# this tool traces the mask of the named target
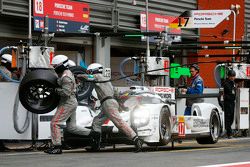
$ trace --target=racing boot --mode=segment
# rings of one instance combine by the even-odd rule
[[[50,154],[62,154],[62,150],[61,145],[57,145],[59,146],[53,146],[44,151],[45,153]]]
[[[93,130],[91,130],[90,134],[91,138],[92,136],[93,142],[91,146],[91,149],[87,151],[99,151],[100,150],[101,140],[101,133],[99,132],[97,132]]]
[[[136,136],[132,139],[135,145],[135,150],[134,151],[135,153],[142,152],[142,150],[143,140],[141,139],[137,136]]]

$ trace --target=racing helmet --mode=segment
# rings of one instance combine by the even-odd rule
[[[1,63],[6,63],[4,64],[9,63],[11,64],[12,62],[12,55],[8,54],[3,54],[1,57]]]
[[[228,77],[235,77],[236,76],[236,72],[235,71],[231,69],[231,70],[228,71]]]
[[[193,64],[189,67],[192,68],[193,68],[199,72],[200,68],[197,64]]]
[[[56,72],[57,73],[61,73],[65,70],[68,69],[69,64],[68,63],[68,57],[64,55],[55,55],[57,56],[53,57],[51,65],[53,66]]]
[[[103,73],[103,66],[101,64],[97,63],[93,63],[89,65],[87,69],[87,73],[92,74],[102,73],[101,74]]]
[[[77,65],[76,64],[74,61],[70,60],[68,60],[68,65],[69,67],[73,67]]]

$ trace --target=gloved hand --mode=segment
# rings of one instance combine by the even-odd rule
[[[188,89],[182,88],[181,87],[181,92],[182,94],[186,94],[187,90]]]
[[[83,74],[78,74],[77,77],[77,79],[82,80],[94,81],[95,79],[93,75]]]

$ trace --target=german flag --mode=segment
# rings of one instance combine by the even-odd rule
[[[192,13],[190,11],[186,11],[183,13],[173,21],[172,20],[172,24],[171,22],[169,26],[171,28],[181,28],[186,26],[187,24],[187,18],[188,18],[192,17]]]
[[[180,28],[179,25],[179,17],[178,17],[173,21],[171,21],[173,22],[169,24],[169,28]]]

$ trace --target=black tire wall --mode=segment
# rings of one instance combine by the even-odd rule
[[[57,76],[53,70],[45,69],[37,69],[33,71],[32,71],[25,75],[19,86],[19,97],[20,101],[22,104],[27,110],[36,114],[44,114],[49,112],[55,109],[57,106],[59,102],[59,96],[52,90],[58,86],[57,83]],[[46,96],[46,97],[41,98],[41,96],[38,96],[36,92],[33,92],[34,88],[38,91],[43,91]]]
[[[84,99],[88,98],[91,94],[94,87],[94,83],[85,81],[80,81],[82,82],[78,85],[77,90],[77,99],[78,101],[82,101]],[[75,79],[76,77],[76,75],[81,74],[86,74],[86,70],[80,66],[73,66],[75,67],[70,67],[71,72],[75,75]]]
[[[24,107],[25,108],[29,111],[36,114],[44,114],[50,112],[55,109],[58,105],[60,98],[54,91],[55,88],[58,87],[57,82],[57,78],[58,78],[54,70],[44,69],[37,69],[32,71],[25,75],[20,84],[19,89],[19,95],[20,101]],[[82,81],[78,84],[77,89],[77,100],[80,101],[89,97],[91,94],[94,87],[94,83]],[[75,76],[79,74],[86,74],[86,70],[83,68],[79,66],[75,66],[70,68],[71,71]],[[43,95],[38,95],[41,94]]]

